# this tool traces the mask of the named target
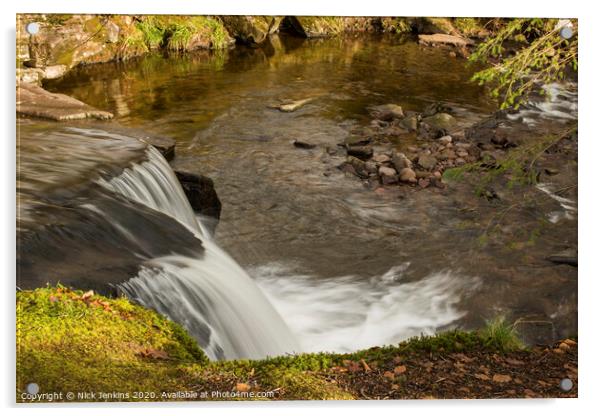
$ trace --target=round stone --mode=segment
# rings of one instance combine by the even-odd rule
[[[572,28],[568,26],[564,26],[560,31],[560,36],[564,39],[569,39],[573,36],[573,32]]]

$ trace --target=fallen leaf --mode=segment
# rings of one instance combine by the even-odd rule
[[[407,369],[405,365],[399,365],[401,366],[396,366],[394,369],[394,374],[396,375],[400,375],[406,372],[407,370]]]
[[[562,342],[570,346],[570,347],[574,347],[577,346],[577,342],[571,339],[568,339],[568,338],[562,341]]]
[[[385,371],[383,374],[384,377],[392,381],[393,380],[395,379],[395,374],[393,372],[389,371]]]
[[[92,290],[90,290],[81,295],[81,299],[85,301],[90,298],[94,295],[94,291]]]
[[[56,297],[52,295],[49,298],[50,302],[54,303],[58,301],[57,297]]]
[[[516,359],[510,358],[506,358],[506,362],[511,365],[518,366],[526,364],[522,361]]]
[[[567,343],[563,342],[561,342],[558,347],[560,349],[564,351],[567,351],[571,349],[571,348]]]
[[[140,353],[143,357],[155,359],[169,359],[169,355],[164,351],[151,348],[147,348],[147,349],[141,351]]]
[[[494,374],[492,380],[497,383],[504,383],[512,381],[512,377],[508,375],[498,374]]]
[[[487,375],[480,373],[474,375],[475,378],[485,381],[488,381],[490,379]]]
[[[237,383],[236,386],[236,390],[239,392],[247,392],[250,390],[250,386],[246,383]]]
[[[361,359],[360,362],[363,367],[364,371],[366,372],[370,372],[371,370],[370,366],[366,363],[364,359]]]

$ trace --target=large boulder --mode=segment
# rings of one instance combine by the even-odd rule
[[[225,27],[229,34],[240,42],[249,45],[262,43],[270,34],[275,33],[278,29],[283,17],[269,16],[222,16],[221,19]]]

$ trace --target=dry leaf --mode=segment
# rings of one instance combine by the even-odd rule
[[[405,365],[399,365],[401,366],[396,366],[394,369],[394,374],[396,375],[400,375],[406,372],[406,370],[407,370]]]
[[[395,378],[395,374],[393,372],[389,371],[385,371],[383,375],[386,378],[390,380],[394,380]]]
[[[360,362],[363,367],[364,371],[366,372],[370,372],[371,370],[370,366],[368,365],[364,359],[361,359]]]
[[[487,375],[480,373],[474,375],[475,378],[485,381],[488,381],[490,379]]]
[[[90,298],[94,295],[94,291],[92,290],[90,290],[81,295],[81,299],[85,301]]]
[[[494,374],[493,378],[492,378],[494,382],[499,383],[503,383],[510,382],[512,379],[512,377],[508,375],[498,374]]]
[[[239,392],[247,392],[250,390],[250,386],[246,383],[237,383],[236,386],[236,390]]]

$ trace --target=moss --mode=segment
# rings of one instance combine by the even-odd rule
[[[307,37],[319,37],[336,35],[342,33],[345,29],[345,20],[341,17],[317,16],[300,16],[291,18],[294,27],[300,27],[299,32],[302,30]]]
[[[465,36],[475,36],[484,30],[476,18],[466,17],[464,18],[454,18],[453,21],[454,26]]]
[[[402,17],[394,17],[392,18],[382,18],[381,20],[382,30],[385,32],[400,34],[405,33],[412,33],[412,26],[408,18]]]
[[[208,360],[192,338],[179,326],[154,312],[132,304],[126,298],[110,299],[99,296],[85,296],[79,291],[72,291],[61,286],[17,293],[17,391],[22,391],[29,382],[40,384],[41,391],[112,391],[118,387],[124,391],[151,391],[176,390],[182,388],[185,383],[178,375],[181,367],[189,363],[204,365]]]
[[[328,373],[333,367],[344,366],[346,362],[363,360],[371,365],[383,366],[400,356],[424,353],[446,353],[479,350],[505,352],[521,347],[515,340],[516,332],[503,321],[491,321],[484,330],[473,332],[452,331],[430,336],[421,336],[402,342],[396,346],[376,347],[351,353],[313,353],[273,357],[261,360],[235,360],[210,362],[183,328],[154,312],[132,303],[125,298],[109,299],[58,286],[17,293],[17,398],[29,382],[38,383],[41,392],[115,391],[129,393],[123,400],[166,400],[171,398],[162,396],[162,392],[191,391],[207,391],[236,392],[240,384],[254,392],[278,392],[277,398],[293,400],[354,399],[354,395],[329,377]],[[151,396],[137,397],[131,393],[138,391],[152,392]],[[265,399],[265,397],[249,397],[243,396],[230,399]],[[225,398],[208,396],[200,398],[207,400]]]

